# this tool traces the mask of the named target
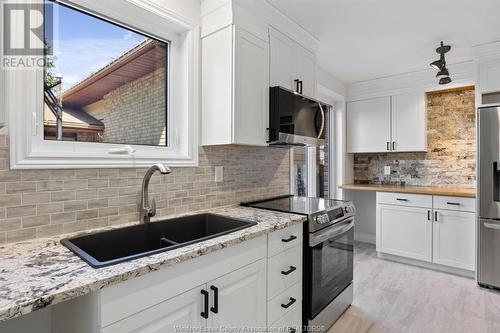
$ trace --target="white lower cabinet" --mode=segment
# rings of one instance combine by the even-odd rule
[[[441,196],[419,195],[404,195],[396,193],[378,193],[376,209],[376,248],[379,253],[394,255],[401,257],[418,260],[468,271],[475,271],[476,240],[475,231],[475,200],[471,198],[458,198]]]
[[[432,260],[432,221],[427,220],[430,213],[428,208],[397,206],[382,204],[377,204],[377,223],[376,227],[377,243],[377,251],[429,262]]]
[[[174,332],[179,331],[183,328],[194,327],[205,327],[205,320],[200,314],[202,310],[202,295],[200,291],[206,286],[200,286],[161,303],[117,322],[102,329],[102,333],[114,333],[137,332],[151,333],[156,332]]]
[[[210,308],[208,322],[209,332],[217,332],[219,327],[223,330],[233,327],[256,327],[261,328],[266,326],[266,310],[264,305],[266,301],[266,260],[262,259],[257,262],[242,268],[236,271],[212,281],[207,284],[207,289],[213,297],[210,302]],[[217,294],[217,301],[215,298]]]
[[[475,270],[475,213],[469,212],[452,211],[446,210],[435,210],[435,220],[433,224],[433,262],[444,265],[451,266],[468,270]]]

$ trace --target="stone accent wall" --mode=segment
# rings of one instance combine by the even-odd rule
[[[464,91],[446,92],[439,94],[427,94],[427,127],[428,153],[391,153],[369,154],[354,154],[354,178],[357,183],[404,183],[408,185],[460,185],[475,186],[476,147],[475,134],[475,110],[474,89]],[[391,166],[391,176],[384,176],[384,166]]]
[[[106,226],[138,221],[138,205],[140,194],[140,186],[145,170],[132,168],[116,169],[27,170],[9,170],[8,151],[8,141],[5,136],[0,136],[0,244]],[[156,200],[158,217],[213,207],[237,204],[243,201],[287,194],[289,193],[289,151],[285,149],[260,147],[222,146],[200,147],[199,159],[199,167],[174,168],[170,175],[156,175],[151,179],[150,192]],[[224,181],[219,183],[214,182],[215,166],[224,166]]]
[[[165,79],[165,67],[160,68],[145,76],[122,86],[110,92],[103,97],[105,111],[102,116],[97,118],[102,118],[105,125],[104,136],[102,141],[108,143],[136,144],[149,145],[165,145],[166,132]]]

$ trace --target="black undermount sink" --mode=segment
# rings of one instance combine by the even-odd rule
[[[255,225],[256,223],[213,214],[205,213],[132,226],[85,235],[61,240],[61,243],[72,251],[93,267],[97,268],[174,249],[223,235]]]

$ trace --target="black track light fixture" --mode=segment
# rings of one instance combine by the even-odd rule
[[[448,70],[446,66],[445,54],[451,50],[451,46],[447,45],[444,45],[443,41],[441,41],[440,46],[436,49],[436,53],[440,54],[440,59],[435,61],[430,64],[431,67],[437,71],[436,77],[440,77],[439,84],[447,84],[453,81],[451,79],[449,76],[450,75]]]
[[[439,80],[439,84],[442,85],[448,84],[452,82],[452,80],[448,75],[447,77],[443,77]]]
[[[442,69],[436,74],[436,77],[444,77],[449,76],[449,72],[447,68],[446,67]]]

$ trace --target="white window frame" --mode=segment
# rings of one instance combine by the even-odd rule
[[[64,141],[44,140],[43,119],[43,69],[33,70],[5,70],[6,83],[5,90],[10,142],[10,161],[12,169],[84,168],[131,167],[147,167],[158,161],[173,166],[198,166],[199,70],[199,23],[190,20],[149,0],[110,0],[106,1],[84,0],[64,1],[60,2],[126,26],[150,36],[169,41],[169,58],[167,126],[168,146],[152,146]],[[130,145],[135,152],[123,154],[114,154],[109,151],[115,148],[124,148]]]

